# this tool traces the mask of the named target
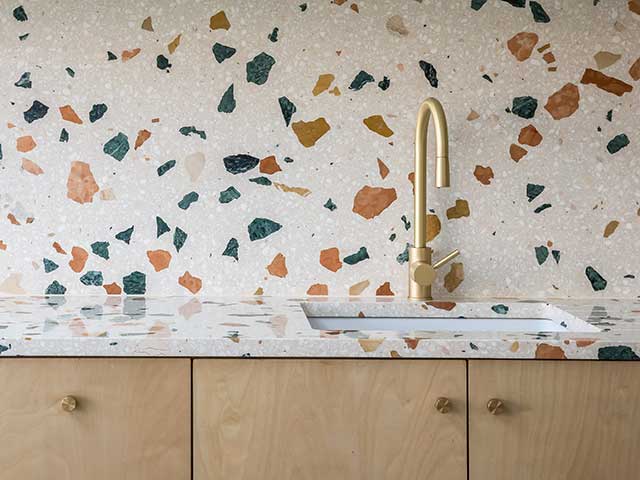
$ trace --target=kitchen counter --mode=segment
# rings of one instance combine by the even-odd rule
[[[569,332],[551,333],[428,332],[325,331],[312,329],[303,309],[321,309],[324,313],[348,310],[350,315],[373,316],[384,308],[385,314],[409,309],[413,315],[435,315],[443,312],[452,317],[463,315],[458,309],[464,303],[455,304],[453,300],[424,303],[392,298],[331,298],[291,299],[267,297],[232,298],[178,297],[63,296],[21,297],[0,297],[0,357],[31,356],[238,357],[357,357],[390,358],[505,358],[640,360],[640,300],[565,300],[549,302],[598,328],[600,332],[586,333]],[[493,301],[484,299],[474,304],[489,311],[496,305],[516,310],[539,302],[500,299]]]

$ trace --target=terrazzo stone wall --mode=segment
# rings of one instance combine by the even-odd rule
[[[434,292],[439,296],[573,297],[637,297],[640,289],[640,139],[638,107],[640,99],[640,0],[453,0],[168,1],[103,2],[20,0],[0,2],[0,94],[0,293],[135,294],[406,295],[406,245],[411,242],[413,142],[416,109],[424,98],[435,96],[444,104],[449,122],[452,172],[451,189],[428,189],[430,235],[436,258],[457,247],[463,254],[440,272]]]

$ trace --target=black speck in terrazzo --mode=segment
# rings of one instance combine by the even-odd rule
[[[402,221],[404,225],[405,230],[407,230],[408,231],[411,227],[411,223],[408,219],[406,215],[402,215],[401,218]]]
[[[31,34],[27,33],[25,34],[19,35],[19,37],[18,37],[20,41],[22,41],[26,40],[29,36]]]
[[[556,264],[559,264],[561,255],[561,252],[558,250],[551,250],[552,256],[556,262]]]
[[[161,54],[157,56],[156,61],[157,68],[161,70],[166,70],[164,71],[169,72],[171,67],[172,67],[172,64],[170,63],[168,58]]]
[[[476,351],[479,350],[477,346],[474,343],[470,342],[469,344],[471,349]]]
[[[116,160],[121,161],[123,160],[130,148],[127,136],[120,131],[118,134],[105,143],[103,148],[103,152]]]
[[[606,115],[606,117],[607,121],[611,122],[612,120],[613,110],[609,110]]]
[[[294,161],[295,160],[287,156],[285,156],[283,160],[286,163],[293,163]]]
[[[45,258],[43,258],[43,262],[45,273],[49,273],[59,268],[59,265],[53,261],[49,259]]]
[[[423,70],[425,76],[429,83],[433,88],[437,88],[439,84],[437,76],[437,71],[433,65],[423,60],[420,60],[419,63],[420,68]]]
[[[360,262],[370,258],[367,249],[363,245],[357,252],[347,256],[343,258],[344,263],[350,265],[354,265]]]
[[[235,238],[231,238],[228,242],[222,254],[224,256],[228,256],[234,258],[237,262],[239,259],[239,241]]]
[[[279,29],[278,27],[274,27],[274,28],[270,34],[269,33],[268,38],[271,42],[276,43],[278,40]]]
[[[118,58],[113,52],[109,51],[107,53],[107,60],[110,61],[114,61],[118,59]]]
[[[255,183],[262,186],[272,186],[272,182],[269,178],[262,176],[261,177],[257,177],[249,179],[250,182]]]
[[[362,69],[355,77],[348,88],[354,91],[359,91],[367,84],[375,81],[374,77],[367,72]]]
[[[134,226],[132,226],[127,229],[116,234],[115,237],[116,239],[121,241],[127,244],[130,244],[130,242],[132,235],[134,231]]]
[[[188,234],[180,228],[176,226],[174,233],[173,240],[174,248],[175,246],[177,253],[181,250],[185,243],[188,237]]]
[[[631,274],[627,274],[622,278],[629,279],[635,279],[636,277],[635,275]]]
[[[278,100],[283,117],[285,121],[286,126],[289,126],[291,119],[293,115],[296,111],[296,106],[285,96],[281,96]]]
[[[488,1],[486,0],[471,0],[471,8],[476,11],[480,10],[485,4]]]
[[[516,115],[522,118],[527,119],[533,118],[535,114],[538,104],[537,100],[530,96],[524,96],[520,97],[515,97],[512,102],[511,112]]]
[[[201,139],[206,140],[207,136],[205,131],[203,130],[197,130],[195,126],[184,126],[179,129],[179,133],[180,133],[185,136],[190,136],[194,134],[198,135]]]
[[[234,94],[234,86],[232,83],[225,92],[222,97],[219,103],[217,108],[218,112],[223,113],[231,113],[235,110],[236,106],[236,102]]]
[[[231,186],[224,190],[219,193],[219,202],[223,204],[229,203],[241,197],[240,193],[235,187]]]
[[[266,218],[255,218],[248,226],[248,232],[250,240],[253,241],[263,239],[281,229],[282,225],[276,222]]]
[[[180,202],[178,203],[178,207],[183,210],[187,210],[193,203],[198,201],[199,199],[199,195],[197,192],[193,191],[185,195],[184,196]]]
[[[337,209],[337,205],[335,204],[331,198],[329,198],[325,203],[323,206],[327,209],[331,211],[333,211]]]
[[[238,154],[225,157],[223,160],[226,170],[230,173],[234,174],[239,174],[244,173],[256,167],[259,163],[259,159],[250,155],[244,154]]]
[[[103,286],[103,276],[101,272],[97,271],[89,271],[80,278],[80,282],[85,285],[90,286]]]
[[[32,105],[28,110],[23,113],[24,120],[28,123],[32,123],[36,120],[43,118],[47,113],[50,108],[36,99],[32,104]]]
[[[94,254],[107,260],[109,259],[109,249],[110,244],[111,243],[107,242],[98,241],[91,244],[91,249]]]
[[[541,185],[528,183],[526,189],[526,194],[528,198],[528,202],[531,202],[536,198],[544,191],[545,187],[545,186]]]
[[[262,85],[267,82],[271,69],[276,62],[274,58],[265,52],[263,51],[246,64],[246,78],[247,82],[256,84],[257,85]]]
[[[395,241],[397,237],[396,233],[392,233],[389,237],[389,241],[393,242],[394,241]]]
[[[169,160],[157,168],[157,172],[158,176],[162,176],[170,170],[176,165],[176,160]]]
[[[526,3],[526,0],[501,0],[513,6],[514,7],[520,8],[524,8]]]
[[[69,141],[69,135],[68,131],[64,128],[62,128],[59,138],[59,142],[66,143]]]
[[[587,266],[585,270],[586,275],[591,284],[594,291],[601,291],[605,289],[607,285],[607,281],[591,266]]]
[[[103,104],[94,104],[89,114],[90,122],[93,123],[100,119],[104,116],[108,109],[107,105]]]
[[[45,294],[50,295],[63,295],[66,293],[67,289],[64,285],[60,284],[58,281],[54,280],[45,290]]]
[[[123,289],[126,294],[131,295],[144,295],[146,292],[146,276],[143,272],[135,271],[130,274],[122,278],[123,284]]]
[[[378,86],[381,90],[386,91],[390,86],[390,79],[386,76],[385,75],[382,81],[378,82]]]
[[[542,212],[547,209],[552,207],[552,204],[548,203],[545,203],[541,205],[534,210],[534,213],[538,214]]]
[[[157,233],[156,234],[156,238],[158,238],[165,233],[169,232],[171,230],[169,226],[167,224],[161,217],[157,216],[156,217],[156,229]]]
[[[68,75],[72,78],[76,77],[75,76],[75,71],[70,67],[66,67],[65,70]]]
[[[493,81],[491,77],[487,74],[483,74],[482,77],[484,79],[490,82],[491,83],[493,83]]]
[[[24,72],[18,80],[18,81],[13,84],[17,87],[28,89],[32,88],[32,83],[30,77],[31,73],[29,72]]]
[[[23,6],[21,5],[13,9],[13,15],[16,20],[20,22],[24,22],[28,20],[28,17],[26,12]]]
[[[491,307],[492,310],[496,313],[501,315],[505,315],[509,312],[509,307],[503,304],[496,304]]]
[[[540,265],[544,264],[548,257],[549,253],[549,251],[547,247],[543,245],[544,246],[539,246],[535,247],[535,253],[538,264]]]
[[[551,20],[547,13],[539,2],[532,0],[530,0],[529,4],[535,23],[549,23]]]
[[[212,48],[212,51],[217,62],[221,63],[230,58],[236,53],[236,49],[232,47],[226,46],[219,43],[215,43]]]
[[[623,133],[616,136],[611,140],[607,143],[607,150],[611,155],[616,153],[625,147],[629,145],[630,141],[626,134]]]
[[[301,12],[305,12],[307,9],[308,8],[307,3],[302,3],[304,4],[300,4],[299,7],[301,11]]]
[[[628,346],[609,346],[599,348],[598,353],[598,360],[640,360],[640,357]]]

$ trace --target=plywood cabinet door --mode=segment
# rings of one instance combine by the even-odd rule
[[[186,359],[37,359],[0,359],[0,479],[39,480],[186,480],[190,478],[190,361]]]
[[[222,479],[229,480],[343,480],[408,479],[466,480],[466,376],[464,361],[243,359],[194,360],[194,480]],[[438,397],[448,397],[451,402],[451,411],[444,414],[438,412],[434,405]]]
[[[470,480],[588,480],[638,478],[640,473],[640,363],[589,361],[574,362],[562,361],[480,361],[469,361],[469,446]],[[487,402],[491,399],[500,399],[505,406],[495,414],[488,413]]]

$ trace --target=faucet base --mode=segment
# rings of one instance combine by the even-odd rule
[[[435,276],[435,272],[431,266],[432,260],[432,249],[428,247],[419,248],[411,247],[408,249],[409,257],[409,273],[408,298],[412,300],[417,300],[421,301],[432,300],[431,283]],[[429,270],[425,272],[424,276],[431,278],[416,278],[420,269],[425,269],[429,266]]]

